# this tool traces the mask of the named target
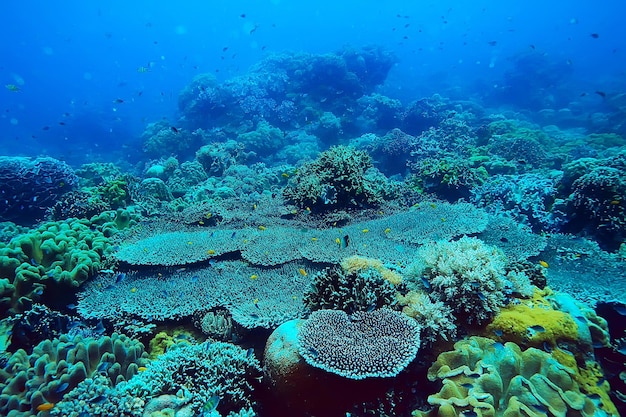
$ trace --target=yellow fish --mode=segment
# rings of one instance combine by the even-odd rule
[[[306,271],[302,268],[301,269],[300,267],[299,272],[302,276],[306,276],[308,275]]]
[[[207,249],[207,254],[212,255],[216,253],[215,250],[209,249],[208,251]]]
[[[131,293],[136,293],[137,289],[138,288],[134,287],[130,289]]]
[[[266,230],[266,227],[262,225],[260,225],[259,227],[258,225],[258,229],[262,231]]]
[[[36,408],[37,411],[48,411],[54,408],[55,404],[53,403],[43,403],[39,405]]]
[[[386,228],[384,231],[385,234],[387,234],[392,230],[390,228]]]
[[[252,280],[256,280],[258,277],[258,275],[254,274],[250,276],[251,281]]]
[[[544,261],[545,260],[540,260],[539,263],[542,267],[546,268],[550,267],[549,266],[548,262]]]
[[[289,178],[289,174],[288,173],[284,173],[284,172],[280,175],[284,178]]]
[[[619,205],[620,203],[620,201],[618,200],[612,200],[610,203],[610,205]]]
[[[341,240],[340,238],[336,238],[335,241],[336,244],[341,245]]]
[[[362,232],[363,233],[368,233],[369,231],[369,229],[365,228],[367,229],[363,229]]]
[[[147,367],[143,366],[139,367],[138,368],[138,372],[143,372],[147,370]]]

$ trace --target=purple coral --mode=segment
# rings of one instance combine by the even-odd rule
[[[309,365],[352,379],[363,379],[369,377],[392,377],[397,375],[416,357],[420,344],[420,328],[416,321],[402,314],[389,309],[385,308],[368,312],[357,312],[349,316],[346,312],[335,310],[321,310],[314,312],[300,328],[298,336],[300,353]]]
[[[0,221],[12,221],[23,224],[27,224],[41,219],[49,208],[53,206],[62,195],[71,190],[78,184],[78,179],[71,167],[64,162],[53,158],[46,157],[34,159],[18,157],[0,157]]]

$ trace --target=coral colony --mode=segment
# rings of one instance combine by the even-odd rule
[[[220,82],[210,74],[197,76],[179,94],[180,121],[149,123],[142,136],[144,160],[132,169],[112,162],[91,162],[75,168],[53,158],[0,157],[0,295],[1,325],[0,414],[10,416],[364,416],[617,416],[625,401],[626,225],[626,153],[615,145],[616,133],[594,133],[562,140],[568,133],[555,126],[544,130],[525,119],[490,112],[479,104],[435,95],[406,104],[376,92],[397,59],[382,48],[373,47],[326,54],[288,53],[270,55],[242,75]]]

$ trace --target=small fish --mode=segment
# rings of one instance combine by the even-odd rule
[[[613,307],[613,310],[617,312],[618,314],[622,316],[626,316],[626,305],[622,303],[615,303]]]
[[[231,237],[231,239],[234,239],[236,236],[236,232],[234,232],[236,231],[232,232]]]
[[[461,387],[468,389],[469,389],[473,388],[473,384],[469,383],[465,383],[461,384]]]
[[[591,33],[590,36],[595,39],[598,39],[599,38],[599,34],[597,33]]]
[[[259,230],[264,231],[266,230],[266,227],[262,225],[259,225],[258,228]]]
[[[310,347],[307,349],[309,354],[315,358],[317,358],[319,356],[319,352],[314,348],[312,347]]]
[[[64,382],[57,387],[55,391],[58,393],[60,393],[64,391],[69,387],[69,383],[68,382]]]
[[[181,268],[177,268],[176,271],[177,272],[184,272],[186,269],[186,267],[179,267]]]
[[[126,274],[122,272],[117,274],[116,277],[115,283],[118,284],[123,281],[126,277]]]
[[[503,243],[507,243],[510,241],[505,237],[501,237],[500,240]]]
[[[46,131],[49,130],[50,130],[50,126],[46,126],[48,125],[44,126],[43,125],[42,130]]]
[[[103,324],[102,320],[100,320],[96,326],[96,327],[94,330],[95,332],[99,334],[103,334],[105,331],[106,330]]]
[[[207,249],[207,254],[212,255],[214,255],[216,253],[215,250],[209,249],[208,251]]]
[[[33,258],[31,258],[30,261],[31,265],[35,266],[39,266],[39,263]]]
[[[220,399],[218,395],[214,395],[206,402],[202,409],[201,414],[202,417],[209,417],[216,409],[220,401]]]
[[[494,334],[498,337],[502,337],[503,335],[503,331],[500,329],[494,329]]]
[[[368,233],[369,231],[369,229],[365,228],[366,229],[362,229],[362,233]]]
[[[478,292],[477,294],[478,298],[482,301],[486,301],[487,298],[486,297],[482,292]]]
[[[387,234],[391,232],[391,228],[386,228],[384,231],[385,234]]]
[[[43,403],[39,405],[36,408],[37,411],[48,411],[55,407],[55,404],[53,403]]]
[[[124,99],[118,98],[114,100],[113,99],[113,103],[119,104],[124,103]]]
[[[610,200],[610,205],[618,205],[620,204],[620,200],[612,200],[611,202]]]
[[[141,66],[137,68],[137,72],[140,73],[146,73],[150,71],[150,69],[149,67]]]
[[[250,348],[247,350],[246,357],[249,358],[254,355],[254,349],[252,348]]]
[[[76,304],[72,303],[65,306],[67,307],[67,308],[71,310],[75,310],[79,307]]]
[[[422,285],[423,285],[425,289],[429,290],[431,289],[431,285],[427,278],[423,276],[421,278]]]
[[[602,91],[595,91],[595,95],[596,94],[602,97],[602,98],[606,98],[606,93]]]
[[[341,248],[344,249],[348,247],[350,239],[349,240],[349,235],[346,235],[341,239],[340,244]]]
[[[137,292],[137,288],[135,287],[134,287],[130,289],[131,293],[135,293]]]
[[[551,353],[553,351],[553,347],[547,342],[544,342],[543,344],[543,348],[546,352]]]
[[[548,408],[545,406],[541,404],[532,404],[532,407],[536,409],[538,411],[542,413],[548,414]]]
[[[297,271],[303,276],[307,276],[309,274],[302,268],[301,268]]]
[[[284,172],[280,175],[284,178],[289,178],[289,174]]]
[[[540,265],[544,268],[548,268],[549,266],[548,262],[544,261],[545,260],[540,260],[539,262],[539,266]]]
[[[19,92],[22,90],[17,85],[13,84],[7,84],[6,83],[5,88],[12,92]]]
[[[254,274],[253,273],[250,277],[251,280],[255,280],[258,279],[258,275]]]
[[[545,328],[542,326],[538,325],[534,325],[529,327],[529,330],[531,330],[534,332],[540,333],[545,332]]]
[[[97,368],[97,372],[100,373],[105,373],[110,368],[112,364],[109,362],[101,362]]]
[[[197,282],[199,278],[198,276],[193,276],[191,279],[192,282]]]
[[[465,376],[467,376],[467,377],[475,379],[476,378],[478,378],[482,375],[478,373],[471,373]]]
[[[171,126],[170,129],[175,133],[179,133],[179,129],[173,126]]]
[[[488,45],[492,46],[496,46],[497,45],[497,41],[489,41],[488,43],[487,41]]]
[[[93,397],[88,400],[88,402],[96,404],[102,404],[106,399],[107,398],[106,395],[101,394]]]
[[[145,372],[148,368],[144,366],[141,366],[137,368],[138,372]]]

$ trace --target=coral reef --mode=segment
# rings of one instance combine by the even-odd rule
[[[14,413],[26,413],[37,414],[38,406],[47,403],[56,403],[68,392],[77,386],[81,381],[96,375],[103,375],[114,384],[131,379],[137,372],[139,367],[147,365],[147,361],[142,344],[123,335],[114,335],[97,338],[83,338],[79,336],[70,337],[63,335],[56,339],[43,341],[34,348],[32,354],[28,355],[24,350],[19,350],[12,355],[4,368],[0,372],[0,410],[7,415],[17,415]]]
[[[2,156],[0,160],[0,206],[0,221],[13,221],[19,224],[30,225],[36,221],[44,218],[47,210],[51,207],[66,193],[73,190],[78,184],[78,179],[71,167],[64,162],[47,157],[32,159],[20,157],[8,157]]]
[[[299,351],[308,364],[338,375],[353,379],[362,379],[370,377],[389,377],[397,375],[416,357],[420,344],[420,328],[414,320],[387,308],[366,312],[358,311],[350,315],[342,311],[332,310],[319,310],[312,313],[299,329],[298,335]]]
[[[429,412],[415,410],[413,416],[464,415],[471,413],[482,416],[511,415],[597,416],[617,415],[614,406],[607,396],[598,398],[585,392],[584,387],[576,381],[577,363],[564,365],[555,360],[547,353],[534,348],[523,350],[515,343],[509,342],[502,344],[487,338],[473,337],[456,343],[453,351],[442,353],[428,372],[428,376],[431,381],[442,380],[443,386],[439,393],[428,396],[428,402],[435,408]]]
[[[440,242],[428,245],[418,253],[416,262],[408,268],[407,275],[419,283],[423,276],[426,288],[435,301],[441,301],[454,308],[455,313],[470,323],[480,323],[493,317],[505,303],[507,293],[512,291],[513,284],[507,279],[505,269],[507,260],[504,254],[498,248],[486,245],[477,238],[464,237],[454,242]]]

